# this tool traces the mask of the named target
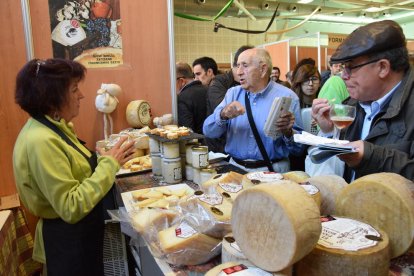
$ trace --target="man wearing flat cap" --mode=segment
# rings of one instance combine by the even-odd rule
[[[337,49],[330,60],[334,63],[340,63],[345,66],[341,77],[345,82],[350,95],[349,99],[345,100],[346,104],[356,106],[357,114],[353,123],[347,128],[342,130],[341,139],[352,141],[348,144],[356,148],[357,153],[347,154],[340,157],[346,164],[344,177],[349,181],[368,174],[382,172],[391,172],[399,174],[414,181],[414,71],[410,68],[408,52],[405,37],[401,28],[395,21],[386,20],[368,24],[358,28],[349,35]],[[326,99],[315,99],[312,106],[312,116],[320,126],[322,133],[326,135],[333,130],[333,124],[329,117],[330,107]]]

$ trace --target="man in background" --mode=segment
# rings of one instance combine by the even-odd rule
[[[195,132],[201,134],[203,123],[206,117],[206,102],[207,88],[198,80],[194,79],[191,67],[187,63],[177,62],[176,65],[176,90],[178,94],[177,100],[178,108],[178,126],[185,126],[191,128]]]
[[[275,81],[277,83],[281,84],[284,82],[280,80],[280,69],[281,68],[273,66],[271,74],[270,76],[271,80]]]
[[[209,57],[202,57],[195,60],[194,61],[192,65],[193,67],[193,72],[196,80],[199,80],[204,86],[208,87],[212,81],[218,73],[218,68],[217,64],[213,58]]]

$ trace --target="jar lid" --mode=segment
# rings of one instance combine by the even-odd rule
[[[217,172],[216,169],[212,168],[205,168],[200,170],[202,171],[200,172],[212,173],[216,173]]]
[[[196,146],[198,147],[193,147],[192,150],[198,152],[208,152],[208,147],[206,146]]]
[[[168,162],[166,163],[170,162],[172,163],[175,162],[181,162],[181,158],[179,157],[177,158],[162,158],[163,162]]]

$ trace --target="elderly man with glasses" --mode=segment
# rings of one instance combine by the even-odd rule
[[[368,174],[380,172],[391,172],[399,174],[411,180],[414,180],[414,124],[412,118],[414,110],[414,72],[410,66],[406,40],[402,29],[396,22],[388,20],[373,23],[360,27],[350,34],[338,48],[330,61],[343,64],[344,68],[342,75],[350,95],[349,99],[345,100],[345,104],[356,105],[357,113],[355,120],[349,127],[342,130],[341,138],[351,141],[349,145],[356,148],[357,152],[340,156],[346,164],[344,176],[348,181]],[[329,133],[333,128],[332,122],[329,118],[330,107],[326,99],[315,99],[312,106],[312,116],[318,123],[323,133]]]

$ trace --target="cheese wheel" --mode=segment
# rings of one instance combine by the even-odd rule
[[[265,270],[270,271],[280,271],[287,268],[310,252],[314,247],[318,241],[321,230],[321,226],[319,209],[315,202],[307,192],[296,183],[286,180],[282,180],[282,185],[266,184],[262,184],[248,189],[239,195],[234,202],[231,217],[231,223],[234,237],[245,255],[252,263]]]
[[[303,183],[299,185],[306,190],[306,192],[313,198],[316,203],[319,209],[321,206],[321,194],[318,188],[315,186],[311,184],[305,183]]]
[[[219,183],[224,183],[241,184],[242,182],[243,175],[240,174],[236,172],[230,171],[230,172],[222,174],[217,174],[215,175],[210,179],[201,184],[204,191],[209,192],[210,190],[208,189],[212,188],[216,188]]]
[[[148,125],[150,122],[151,117],[150,112],[150,106],[148,102],[143,100],[134,100],[136,101],[131,101],[128,105],[126,111],[126,117],[128,124],[132,127],[137,128],[141,128]]]
[[[233,262],[242,262],[245,264],[253,265],[242,252],[240,248],[237,244],[234,238],[232,233],[230,233],[223,238],[222,244],[221,261],[222,263]]]
[[[279,181],[283,179],[283,175],[279,173],[271,172],[252,172],[245,174],[242,179],[242,184],[247,187],[265,183],[275,182]]]
[[[326,215],[335,214],[336,204],[336,199],[338,195],[344,187],[348,186],[348,184],[343,178],[336,175],[322,175],[320,176],[314,176],[306,180],[306,182],[315,186],[319,189],[321,197],[320,211],[322,215]]]
[[[389,272],[390,259],[389,252],[389,240],[387,234],[383,231],[377,230],[380,234],[380,238],[377,244],[373,246],[355,251],[335,248],[328,248],[318,243],[311,253],[298,262],[295,266],[296,276],[329,276],[333,275],[350,276],[360,275],[375,276],[387,276]]]
[[[343,216],[349,217],[363,221],[386,232],[390,240],[391,258],[394,258],[403,254],[409,249],[413,242],[414,238],[414,183],[411,181],[395,173],[378,173],[362,177],[356,180],[342,190],[337,200],[337,214]]]
[[[158,237],[161,249],[166,255],[167,262],[176,265],[197,265],[206,262],[220,253],[220,240],[205,235],[196,231],[186,223],[182,222],[181,224],[178,224],[163,230],[158,233]]]
[[[310,178],[309,174],[303,171],[291,171],[282,174],[284,179],[293,181],[297,183],[301,183],[306,182],[307,179]]]
[[[267,272],[255,266],[248,262],[244,261],[237,262],[233,261],[229,262],[223,263],[209,270],[204,276],[222,276],[231,275],[244,276],[242,275],[249,276],[292,276],[292,266],[282,271],[278,272]]]

